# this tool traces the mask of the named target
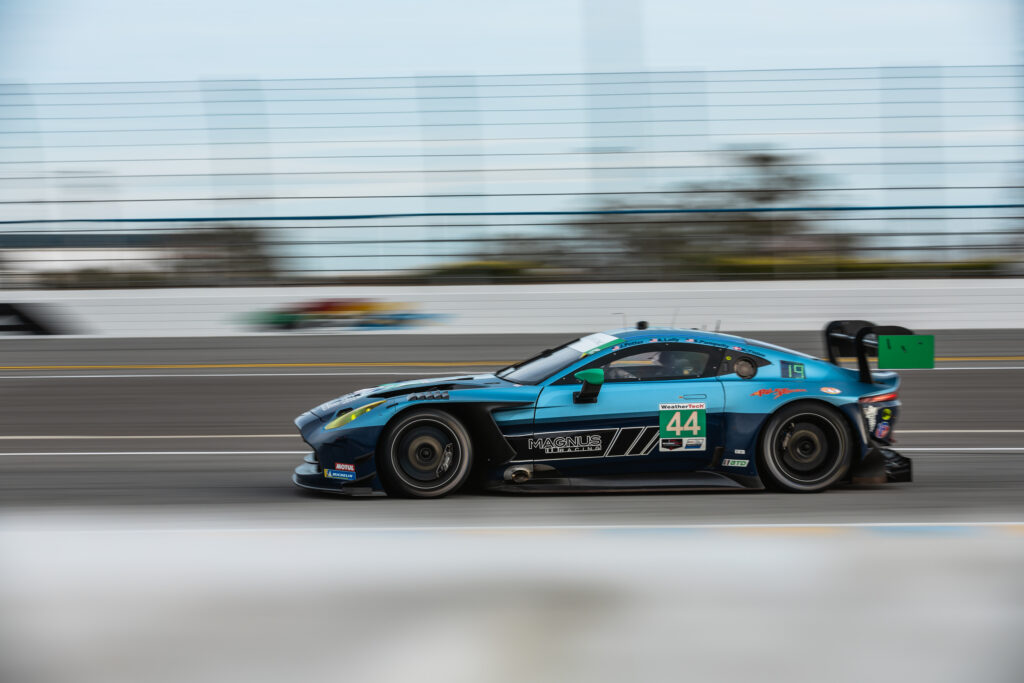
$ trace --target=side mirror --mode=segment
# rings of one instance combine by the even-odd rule
[[[604,370],[599,368],[591,368],[574,373],[574,377],[582,381],[583,385],[581,390],[573,394],[574,403],[595,403],[601,388],[604,382]]]

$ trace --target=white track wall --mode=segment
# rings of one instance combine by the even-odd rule
[[[44,291],[14,290],[0,293],[2,302],[43,304],[41,310],[79,334],[137,337],[213,336],[255,333],[246,316],[294,303],[326,299],[361,299],[407,303],[414,312],[439,316],[436,321],[394,333],[499,333],[578,332],[612,328],[642,320],[680,327],[721,327],[721,331],[778,330],[818,330],[831,319],[862,319],[922,329],[1024,328],[1024,279],[964,280],[878,280],[588,284],[398,287],[329,287]]]

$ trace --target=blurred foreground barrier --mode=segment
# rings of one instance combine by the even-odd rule
[[[1003,279],[913,280],[770,281],[766,282],[642,283],[401,287],[328,287],[43,291],[9,291],[1,298],[12,303],[44,305],[50,317],[64,329],[92,335],[137,337],[238,335],[274,331],[290,333],[379,331],[384,330],[407,333],[572,333],[612,328],[646,319],[653,324],[740,332],[748,330],[817,331],[828,320],[844,318],[894,321],[914,329],[991,329],[1024,327],[1024,280]]]
[[[57,518],[50,529],[2,524],[0,538],[0,679],[44,683],[175,683],[371,681],[410,683],[589,683],[759,680],[798,683],[1020,681],[1022,621],[1017,599],[1024,547],[995,529],[902,527],[874,532],[844,528],[653,529],[459,528],[448,530],[244,529],[224,513],[193,529],[187,517],[169,517],[148,528],[116,530],[117,519],[100,520],[106,531],[91,532],[81,516]]]

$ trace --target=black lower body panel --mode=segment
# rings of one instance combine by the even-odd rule
[[[861,461],[851,469],[851,480],[853,484],[875,484],[913,482],[912,460],[885,446],[874,444]]]
[[[886,448],[883,452],[885,455],[885,467],[887,482],[913,482],[912,460]]]
[[[326,478],[313,453],[307,455],[302,464],[296,467],[292,476],[292,481],[299,487],[314,491],[352,496],[379,496],[384,495],[383,491],[375,490],[370,483],[374,475],[362,477],[358,480],[352,481],[339,481]]]

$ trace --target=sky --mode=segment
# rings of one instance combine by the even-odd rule
[[[341,0],[0,0],[0,81],[35,82],[380,76],[431,74],[542,73],[704,68],[723,69],[909,65],[1003,64],[1020,63],[1024,15],[1013,0],[860,0],[856,2],[809,0],[704,2],[585,0],[383,0],[355,2]]]
[[[1019,185],[1020,101],[1009,77],[972,69],[908,72],[911,78],[875,80],[890,66],[937,67],[1024,64],[1024,0],[740,0],[698,3],[677,0],[409,0],[0,0],[0,204],[0,217],[12,219],[197,216],[278,216],[404,212],[592,209],[588,191],[659,190],[697,179],[714,184],[732,176],[717,152],[738,144],[782,148],[818,165],[826,186],[859,189],[826,198],[837,203],[979,203],[1004,201],[1002,186]],[[421,89],[428,76],[691,70],[714,72],[705,92],[678,73],[639,98],[625,85],[625,94],[596,99],[580,88],[517,90],[480,77],[471,98],[421,100],[424,91],[448,95],[470,91]],[[364,92],[367,82],[336,82],[337,92],[293,92],[276,78],[418,77]],[[20,87],[24,84],[118,82],[179,81],[163,94],[123,97],[142,85]],[[809,69],[868,66],[834,85],[812,72],[729,74],[721,70]],[[930,186],[918,194],[863,191],[895,185]],[[432,106],[492,113],[427,113]],[[579,113],[597,101],[607,112]],[[895,107],[882,101],[889,97],[913,100]],[[578,92],[539,100],[535,93]],[[251,97],[257,87],[257,105],[232,101]],[[463,145],[434,137],[467,138]],[[355,98],[320,103],[318,97]],[[292,232],[320,239],[325,233]],[[407,237],[414,228],[387,234]]]

